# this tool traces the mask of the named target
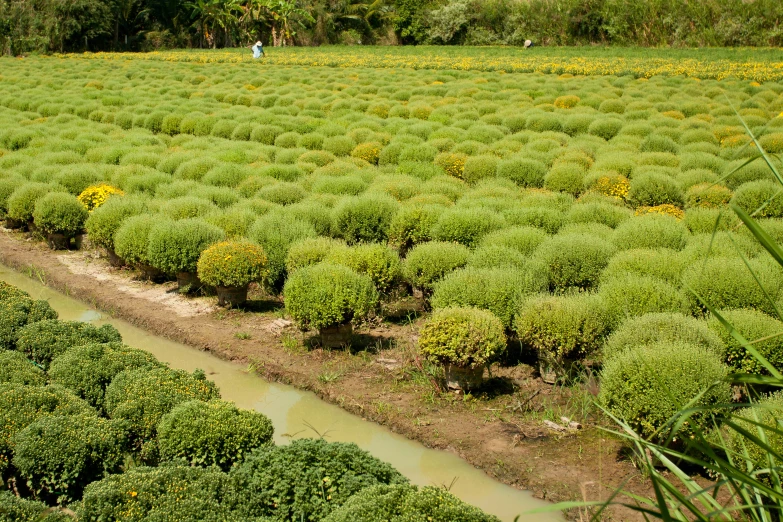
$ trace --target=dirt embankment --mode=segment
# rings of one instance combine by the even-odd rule
[[[366,419],[374,421],[424,445],[453,452],[500,481],[533,492],[536,497],[554,501],[607,498],[615,486],[625,482],[625,488],[641,491],[648,489],[629,460],[621,458],[620,444],[587,422],[581,430],[563,434],[545,427],[544,418],[558,419],[561,411],[578,411],[589,403],[589,394],[559,389],[543,384],[529,366],[495,369],[487,391],[473,397],[438,391],[415,354],[415,323],[368,326],[357,330],[358,348],[348,351],[311,348],[305,335],[284,324],[279,301],[252,294],[249,312],[216,308],[213,297],[187,298],[175,293],[175,283],[159,285],[134,280],[134,272],[112,268],[93,251],[53,252],[40,243],[27,240],[21,235],[3,229],[0,233],[0,262],[23,272],[33,268],[46,284],[158,335],[207,351],[225,359],[249,364],[263,377],[315,392],[320,397]],[[612,508],[604,518],[614,520],[637,520],[635,514],[623,508]]]

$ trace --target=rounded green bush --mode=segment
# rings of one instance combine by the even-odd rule
[[[330,255],[333,250],[346,249],[348,245],[343,241],[325,237],[311,237],[303,239],[292,244],[287,254],[285,266],[288,273],[291,273],[300,268],[317,264],[323,261]]]
[[[218,211],[218,207],[207,199],[195,196],[181,196],[162,203],[160,207],[160,212],[167,217],[176,220],[205,217]]]
[[[680,342],[701,347],[723,360],[726,353],[726,346],[719,333],[714,332],[706,322],[677,312],[665,312],[661,313],[650,313],[624,320],[614,332],[608,338],[603,349],[604,360],[608,360],[629,349],[662,343],[673,343]]]
[[[281,182],[263,187],[256,192],[256,196],[267,201],[281,205],[289,205],[299,202],[307,196],[307,192],[297,184],[286,182]]]
[[[576,294],[556,296],[540,295],[532,297],[521,304],[515,316],[513,326],[523,346],[535,351],[539,358],[544,361],[558,363],[568,359],[581,359],[596,354],[599,350],[603,340],[613,325],[613,319],[607,311],[601,297],[590,293],[576,293]]]
[[[349,156],[353,149],[355,148],[356,144],[352,139],[346,136],[332,136],[324,139],[322,149],[337,156]]]
[[[29,385],[44,386],[47,381],[47,374],[45,373],[21,353],[16,351],[4,350],[0,352],[0,384]]]
[[[236,488],[238,512],[242,520],[249,520],[255,517],[267,517],[270,521],[281,522],[296,520],[323,520],[332,510],[336,509],[361,490],[379,484],[404,484],[408,481],[391,466],[373,457],[353,444],[312,439],[300,439],[283,446],[267,446],[257,449],[238,467],[232,470],[230,474]]]
[[[672,139],[661,134],[652,134],[646,137],[645,137],[641,144],[640,148],[641,152],[667,152],[675,154],[679,153],[679,145]]]
[[[526,257],[531,255],[547,237],[546,233],[538,228],[527,226],[514,227],[506,228],[492,232],[484,236],[479,243],[479,247],[497,246],[511,249]]]
[[[4,217],[7,212],[7,207],[8,199],[15,190],[28,182],[24,177],[19,176],[19,177],[14,176],[12,177],[0,178],[0,217]]]
[[[39,321],[56,319],[58,315],[45,300],[33,300],[23,295],[16,296],[10,296],[0,300],[0,349],[6,349],[11,350],[15,348],[19,330],[25,326]]]
[[[683,312],[688,310],[688,301],[676,286],[652,276],[632,274],[624,274],[602,283],[598,293],[604,300],[605,305],[610,314],[619,321],[626,317],[634,317],[650,313],[667,312]]]
[[[564,192],[577,197],[584,189],[584,181],[586,173],[584,169],[581,165],[573,163],[564,163],[553,167],[545,176],[543,186],[547,189],[556,192]]]
[[[783,414],[783,394],[778,391],[760,399],[750,407],[734,411],[731,418],[732,422],[736,423],[740,429],[752,434],[759,440],[764,440],[764,448],[755,443],[746,435],[735,429],[728,429],[726,445],[733,455],[741,455],[745,464],[753,467],[754,476],[766,483],[773,481],[768,472],[761,471],[770,469],[770,459],[775,467],[781,465],[777,458],[783,451],[783,438],[779,432],[779,420]]]
[[[719,173],[726,177],[724,182],[730,189],[734,190],[747,183],[757,181],[775,181],[774,176],[765,162],[757,160],[745,165],[747,160],[738,160],[729,164]]]
[[[471,156],[466,159],[461,177],[467,182],[473,184],[483,179],[492,178],[496,176],[498,165],[498,161],[495,156],[483,155]]]
[[[231,240],[213,244],[204,250],[199,257],[197,265],[197,271],[199,279],[206,284],[217,287],[246,287],[249,283],[260,281],[267,275],[267,258],[262,248],[256,244],[246,240]]]
[[[323,522],[351,522],[360,520],[364,522],[404,522],[410,520],[433,521],[488,522],[499,522],[499,519],[463,502],[453,495],[440,488],[428,486],[420,488],[406,485],[397,485],[393,486],[375,486],[367,488],[350,497],[344,505],[325,518]]]
[[[403,206],[394,216],[389,227],[389,244],[403,253],[418,244],[431,240],[431,231],[445,209],[442,205],[417,205]]]
[[[53,359],[47,372],[52,382],[68,389],[97,409],[103,411],[105,390],[116,375],[123,371],[141,368],[151,368],[162,366],[153,355],[145,351],[129,347],[118,342],[101,342],[72,346]]]
[[[760,218],[767,218],[765,217],[778,218],[783,217],[783,196],[779,195],[780,187],[777,182],[762,180],[745,183],[737,188],[731,200],[732,204],[736,205],[755,217]]]
[[[348,195],[357,195],[365,191],[368,185],[361,176],[351,175],[341,176],[316,177],[313,182],[311,189],[312,193],[321,194]]]
[[[627,198],[630,203],[635,206],[655,206],[663,204],[671,204],[680,207],[684,206],[684,194],[678,183],[673,179],[665,174],[653,173],[649,173],[636,176],[630,181],[630,187]]]
[[[11,383],[12,384],[0,384],[0,471],[3,471],[3,461],[10,461],[15,445],[15,435],[41,417],[70,415],[91,414],[96,415],[95,411],[87,403],[60,386],[23,385]]]
[[[623,121],[617,118],[600,118],[590,122],[587,132],[591,135],[596,136],[608,141],[615,137],[620,132],[623,127]]]
[[[634,217],[621,224],[616,228],[611,242],[620,250],[647,248],[655,249],[660,248],[667,248],[679,251],[685,247],[689,233],[685,225],[672,216],[654,213]]]
[[[723,231],[733,227],[739,221],[735,214],[727,209],[695,208],[691,208],[685,211],[683,221],[688,229],[694,234],[710,234],[715,230]]]
[[[343,199],[333,210],[333,229],[334,235],[345,240],[349,244],[364,242],[383,242],[387,240],[391,223],[399,207],[399,203],[391,197],[377,194],[361,196]]]
[[[236,516],[222,503],[231,487],[229,476],[218,469],[171,465],[157,467],[135,466],[122,473],[109,475],[101,480],[89,484],[85,489],[79,512],[81,520],[114,520],[126,522],[171,522],[176,521],[189,522],[199,520],[206,522],[238,522],[243,519]]]
[[[566,223],[599,223],[614,228],[631,218],[632,214],[627,208],[610,203],[597,202],[593,203],[580,203],[572,206],[565,216]]]
[[[197,265],[201,253],[209,247],[225,238],[223,230],[200,219],[183,219],[178,221],[157,224],[149,231],[147,253],[149,264],[165,273],[174,274],[182,272],[196,273]]]
[[[669,249],[662,248],[658,249],[632,249],[619,252],[612,257],[601,275],[601,281],[606,282],[630,274],[655,277],[674,285],[679,285],[683,271],[686,265],[686,259],[677,252]]]
[[[218,165],[218,161],[210,157],[198,157],[184,162],[179,165],[174,172],[174,177],[178,179],[199,181],[204,177],[207,172]]]
[[[498,245],[488,245],[486,246],[479,246],[472,254],[469,261],[468,266],[472,268],[495,268],[524,269],[527,265],[527,258],[522,254],[512,248]]]
[[[753,308],[771,314],[775,314],[775,306],[770,301],[768,296],[778,296],[783,288],[783,275],[779,267],[774,263],[765,259],[752,259],[748,261],[750,270],[742,258],[711,257],[702,262],[693,264],[683,272],[683,285],[693,291],[687,294],[692,310],[698,312],[705,310],[705,307],[696,295],[715,309]]]
[[[41,198],[55,189],[52,185],[41,183],[30,182],[20,186],[8,197],[7,204],[7,216],[22,223],[31,223],[33,220],[33,215],[36,203]]]
[[[663,342],[658,344],[634,347],[617,354],[606,362],[601,373],[601,387],[598,399],[611,413],[626,422],[644,438],[663,444],[672,435],[675,440],[687,440],[696,427],[705,430],[710,427],[708,406],[729,403],[731,395],[729,384],[724,381],[729,370],[721,361],[719,356],[702,347],[679,342]],[[685,408],[697,408],[701,406],[706,410],[692,414],[682,426],[679,433],[671,434],[671,422]]]
[[[195,400],[179,404],[162,417],[157,429],[161,460],[178,462],[193,466],[217,466],[226,471],[235,465],[241,463],[251,450],[272,443],[273,425],[269,418],[258,412],[240,409],[231,403],[217,400],[206,402]]]
[[[18,497],[12,491],[0,491],[0,522],[69,522],[73,519],[64,513],[57,511],[52,511],[50,507],[43,503]]]
[[[103,204],[91,212],[85,223],[85,228],[92,243],[107,249],[114,250],[114,236],[127,218],[141,214],[147,210],[146,201],[137,197],[125,196],[123,197],[112,197]]]
[[[433,309],[456,307],[472,307],[490,311],[500,319],[505,328],[510,328],[515,314],[526,295],[544,290],[547,286],[546,275],[530,267],[524,270],[464,268],[450,273],[434,284],[434,289],[430,302]]]
[[[316,232],[311,222],[278,212],[272,212],[260,217],[249,230],[249,238],[261,246],[268,258],[268,270],[267,283],[273,289],[280,289],[285,278],[286,260],[290,246],[300,240],[316,236]]]
[[[89,213],[86,208],[75,196],[65,193],[53,192],[45,195],[36,201],[33,213],[34,224],[44,232],[52,234],[64,234],[70,236],[78,234],[82,232]]]
[[[251,175],[252,171],[233,164],[225,164],[213,168],[206,173],[202,179],[202,183],[215,186],[233,188],[238,186]]]
[[[446,365],[452,365],[462,368],[482,368],[498,359],[506,348],[506,340],[503,323],[491,312],[474,308],[445,308],[434,312],[421,328],[419,334],[419,349],[424,356],[433,361]]]
[[[597,285],[601,273],[615,252],[615,248],[612,244],[593,235],[583,234],[563,234],[546,239],[533,254],[534,258],[545,266],[549,274],[549,286],[552,291],[562,291],[572,287],[588,289]]]
[[[752,344],[753,348],[779,371],[783,368],[783,337],[779,334],[783,333],[783,322],[757,310],[747,309],[737,309],[735,310],[724,310],[719,312],[722,317],[743,337]],[[769,371],[761,364],[755,356],[747,352],[745,348],[716,317],[711,316],[708,321],[708,326],[722,341],[726,347],[726,363],[734,370],[739,373],[745,373],[769,375]]]
[[[693,235],[689,238],[686,248],[681,253],[682,261],[693,263],[697,260],[702,260],[707,257],[722,257],[735,258],[739,256],[756,257],[764,248],[753,238],[741,233],[735,233],[728,231],[718,231],[708,230],[707,232]]]
[[[37,498],[59,503],[79,500],[86,485],[110,473],[118,472],[124,459],[124,443],[125,435],[121,427],[110,421],[88,413],[83,415],[44,416],[37,419],[15,435],[13,465]]]
[[[17,331],[16,349],[24,354],[29,358],[47,369],[54,358],[66,352],[72,347],[95,343],[121,342],[122,338],[116,328],[109,324],[102,325],[97,327],[88,323],[77,321],[62,321],[55,319],[32,322]]]
[[[129,432],[138,444],[154,440],[160,419],[178,404],[192,400],[206,401],[221,398],[214,382],[209,381],[200,369],[191,374],[181,370],[175,370],[163,367],[149,367],[125,370],[116,375],[106,389],[104,397],[104,408],[109,417],[126,421]]]
[[[470,250],[462,244],[451,242],[432,241],[415,246],[407,255],[402,266],[403,274],[406,281],[414,287],[422,290],[427,293],[431,292],[435,284],[447,274],[466,265],[470,256]]]
[[[726,206],[731,199],[733,194],[727,187],[706,182],[708,183],[699,183],[692,186],[688,189],[685,196],[686,204],[686,208],[692,208],[696,207],[703,208],[722,208]]]
[[[539,188],[544,186],[544,178],[547,173],[547,168],[546,164],[538,160],[522,157],[511,157],[506,159],[499,161],[497,165],[497,175],[499,178],[508,179],[523,187],[528,187]]]
[[[285,284],[283,291],[287,313],[303,328],[320,329],[349,323],[355,318],[366,317],[378,304],[378,295],[370,277],[358,274],[348,267],[324,263],[302,268],[291,274]]]
[[[369,276],[379,293],[385,294],[392,290],[395,284],[399,282],[401,275],[401,263],[398,254],[387,246],[375,243],[366,243],[344,248],[332,248],[324,259],[328,263],[345,266],[360,274]]]
[[[125,219],[120,226],[114,236],[114,245],[115,253],[129,265],[149,265],[148,249],[149,236],[152,229],[156,226],[170,226],[173,222],[162,216],[143,214],[142,215],[132,216]]]
[[[444,211],[431,231],[432,238],[439,241],[456,242],[471,247],[477,244],[483,236],[493,231],[503,228],[506,223],[502,216],[489,210],[481,208],[473,208],[467,209],[462,208],[458,209],[448,209]]]
[[[503,214],[508,223],[517,226],[529,226],[538,228],[550,234],[554,234],[560,229],[564,222],[564,215],[562,211],[555,208],[549,208],[541,206],[534,206],[532,207],[519,207],[506,210]]]

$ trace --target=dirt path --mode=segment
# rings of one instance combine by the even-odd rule
[[[213,297],[186,298],[176,293],[174,283],[159,285],[136,281],[132,271],[113,269],[93,251],[54,253],[41,243],[27,240],[22,235],[0,228],[0,262],[21,271],[36,273],[47,285],[156,334],[210,352],[222,358],[251,365],[263,377],[315,392],[318,396],[368,420],[372,420],[429,447],[451,451],[502,482],[533,492],[536,497],[553,501],[606,498],[615,486],[627,480],[630,489],[646,489],[636,469],[626,459],[620,458],[620,444],[587,422],[584,429],[564,435],[547,429],[541,420],[557,408],[586,398],[562,393],[535,378],[532,368],[522,365],[512,368],[495,370],[489,393],[475,397],[436,392],[430,379],[423,373],[415,355],[415,325],[386,324],[357,330],[357,339],[366,348],[353,351],[330,351],[308,348],[305,336],[284,323],[279,302],[254,300],[251,313],[217,308]],[[637,520],[635,513],[615,507],[606,515],[605,520]]]

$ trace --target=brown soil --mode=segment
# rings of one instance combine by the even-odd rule
[[[536,497],[553,501],[605,499],[618,486],[649,494],[647,485],[630,461],[623,457],[622,444],[597,428],[597,420],[589,405],[595,383],[565,389],[544,384],[531,366],[523,365],[493,369],[492,377],[479,395],[461,395],[442,390],[415,352],[416,320],[370,324],[357,329],[352,350],[325,350],[316,346],[312,337],[295,330],[284,319],[280,301],[255,291],[247,311],[218,309],[215,297],[186,298],[176,293],[176,283],[154,284],[136,280],[134,272],[112,268],[94,251],[53,253],[43,243],[27,240],[23,235],[3,229],[0,233],[0,262],[23,272],[33,267],[46,284],[158,335],[207,351],[225,359],[251,364],[261,376],[317,393],[321,398],[427,446],[453,452],[500,481],[533,492]],[[559,423],[563,414],[584,424],[581,430],[560,433],[546,427],[545,418]],[[628,509],[615,506],[604,513],[604,520],[636,520],[641,519]],[[578,519],[576,510],[568,515]]]

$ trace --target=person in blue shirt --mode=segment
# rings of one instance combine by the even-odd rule
[[[265,53],[263,49],[262,42],[257,40],[256,44],[251,47],[251,48],[253,52],[253,58],[257,59],[264,55],[265,58]]]

